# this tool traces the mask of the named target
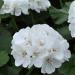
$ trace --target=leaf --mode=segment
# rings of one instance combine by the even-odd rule
[[[59,72],[65,75],[75,75],[75,54],[73,54],[72,57],[71,57],[69,62],[64,63],[60,69],[59,68]]]
[[[4,0],[0,0],[0,8],[1,8],[4,2],[2,1]]]
[[[61,9],[62,10],[58,9],[57,9],[53,7],[51,7],[49,12],[51,16],[54,20],[56,24],[61,24],[67,20],[68,16],[67,12]]]
[[[7,66],[0,68],[0,73],[3,75],[19,75],[19,73],[21,69],[22,68],[17,67],[19,68],[12,66],[13,67]]]
[[[2,74],[0,73],[0,75],[4,75]]]
[[[54,20],[56,24],[59,24],[57,25],[64,23],[66,20],[67,22],[68,16],[68,12],[70,3],[66,3],[62,9],[56,9],[55,7],[51,7],[49,10],[49,13]]]
[[[0,67],[1,67],[6,64],[9,60],[9,56],[8,55],[5,51],[1,51],[0,54]]]
[[[0,19],[2,19],[10,17],[10,14],[0,14]]]
[[[20,69],[21,68],[13,67],[8,67],[8,75],[19,75]]]
[[[64,38],[69,39],[71,37],[70,34],[68,27],[69,26],[64,25],[63,27],[59,28],[57,28],[57,30]]]
[[[9,31],[8,31],[4,28],[0,26],[0,51],[5,51],[9,52],[11,45],[10,47],[11,41],[11,35]]]

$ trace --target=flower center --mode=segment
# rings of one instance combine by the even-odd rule
[[[53,62],[48,58],[47,61],[49,63]]]
[[[22,57],[24,57],[28,54],[25,52],[24,52],[22,53]]]

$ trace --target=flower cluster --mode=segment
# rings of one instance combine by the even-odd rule
[[[46,24],[38,24],[31,27],[31,28],[29,27],[21,29],[20,31],[15,33],[13,37],[12,44],[12,50],[11,54],[12,54],[15,60],[15,65],[18,66],[23,66],[25,69],[26,67],[31,68],[33,66],[38,67],[36,68],[41,68],[41,73],[46,73],[50,74],[54,72],[56,68],[59,68],[62,64],[63,63],[66,61],[68,61],[68,60],[71,56],[71,54],[69,50],[68,51],[69,46],[68,42],[56,31],[51,27]]]
[[[75,37],[75,1],[73,1],[70,6],[69,13],[68,22],[70,23],[69,28],[69,29],[71,32],[72,37]]]
[[[4,2],[4,3],[1,9],[0,10],[0,14],[11,13],[12,15],[16,15],[17,16],[21,15],[21,11],[23,14],[27,14],[25,15],[29,14],[29,11],[27,10],[31,9],[34,10],[39,13],[40,13],[41,10],[47,10],[48,6],[49,8],[51,4],[50,4],[49,0],[3,0]]]

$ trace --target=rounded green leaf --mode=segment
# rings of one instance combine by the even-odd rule
[[[0,26],[0,51],[5,51],[9,52],[11,45],[11,35],[9,31],[8,31],[4,28]]]
[[[1,51],[0,54],[0,67],[1,67],[7,63],[9,59],[9,58],[8,54],[4,51]]]

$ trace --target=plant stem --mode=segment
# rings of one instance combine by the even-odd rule
[[[35,24],[34,16],[32,12],[31,11],[31,15],[32,23]]]
[[[17,29],[15,30],[19,30],[17,24],[16,26],[16,22],[14,16],[12,16],[12,20],[13,26]]]

